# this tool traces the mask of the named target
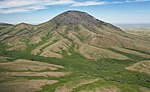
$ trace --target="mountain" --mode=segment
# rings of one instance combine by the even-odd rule
[[[13,26],[13,24],[4,23],[0,22],[0,26]]]
[[[8,27],[0,30],[0,42],[5,44],[8,46],[7,50],[12,51],[12,50],[25,51],[35,55],[38,55],[46,57],[54,57],[59,58],[75,56],[77,54],[78,54],[88,59],[92,59],[97,60],[103,58],[112,58],[119,59],[123,60],[129,58],[125,55],[120,53],[130,53],[134,54],[139,55],[143,57],[150,57],[146,53],[150,53],[150,42],[139,36],[126,33],[126,32],[119,28],[109,23],[104,22],[84,12],[76,11],[67,11],[63,13],[62,13],[50,20],[44,23],[38,25],[34,25],[23,23]],[[144,52],[145,54],[143,55]]]
[[[0,29],[0,92],[65,92],[150,92],[150,40],[146,37],[140,34],[138,35],[134,33],[125,31],[109,23],[103,22],[84,12],[76,11],[66,11],[46,22],[38,25],[33,25],[25,23],[22,23],[15,25],[0,24],[6,28]]]

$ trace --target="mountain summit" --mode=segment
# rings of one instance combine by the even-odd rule
[[[63,58],[67,56],[68,57],[76,57],[76,55],[80,55],[85,58],[90,59],[95,59],[95,60],[103,58],[128,59],[125,55],[119,53],[119,51],[124,51],[124,53],[130,53],[130,49],[138,50],[142,52],[150,53],[150,41],[147,41],[143,39],[138,36],[132,35],[125,32],[119,28],[113,25],[99,20],[88,14],[84,12],[76,11],[67,11],[63,13],[62,13],[50,20],[44,23],[38,25],[18,24],[20,25],[9,26],[0,30],[0,41],[8,46],[7,50],[20,50],[25,51],[32,54],[46,57],[50,57]]]
[[[67,11],[60,14],[55,17],[49,21],[45,23],[42,24],[44,24],[43,27],[43,28],[47,28],[48,25],[49,27],[52,23],[53,26],[68,25],[74,26],[81,25],[82,25],[88,28],[93,27],[98,27],[104,29],[102,30],[107,30],[107,29],[103,27],[105,27],[113,29],[116,31],[124,32],[121,30],[121,29],[109,23],[104,22],[98,19],[97,19],[89,14],[88,13],[74,10],[70,10],[72,11]],[[111,31],[113,31],[112,29]]]
[[[59,24],[65,24],[63,25],[70,24],[75,24],[90,25],[99,25],[98,20],[90,15],[84,12],[76,11],[68,11],[66,12],[65,12],[59,15],[52,19],[52,21],[53,21]]]

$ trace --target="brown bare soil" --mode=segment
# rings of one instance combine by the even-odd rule
[[[42,90],[42,87],[48,84],[53,84],[59,81],[55,80],[49,80],[43,78],[51,77],[55,77],[59,78],[60,77],[64,77],[66,75],[71,74],[68,72],[57,72],[53,71],[53,72],[50,70],[57,70],[58,68],[63,69],[65,68],[62,66],[51,64],[42,62],[27,60],[23,59],[19,59],[11,62],[6,62],[2,60],[3,62],[0,63],[0,69],[9,70],[7,71],[1,71],[0,74],[0,92],[34,92]],[[31,77],[42,77],[42,79],[37,79],[31,80],[25,79],[30,76]],[[6,57],[2,57],[3,59],[8,58]],[[40,70],[47,70],[46,72]],[[27,72],[28,71],[30,72]]]
[[[132,71],[140,72],[143,73],[150,74],[150,61],[149,60],[147,61],[142,61],[134,64],[128,67],[125,68]]]
[[[103,57],[108,58],[108,57],[111,58],[115,58],[121,60],[129,59],[127,57],[117,53],[111,51],[106,49],[100,48],[94,47],[96,46],[92,46],[85,44],[83,44],[79,49],[79,53],[83,55],[85,57],[89,59],[98,59]]]
[[[1,72],[0,75],[3,76],[37,76],[48,77],[52,76],[53,77],[62,77],[69,74],[70,73],[62,72]]]
[[[29,70],[33,71],[48,70],[57,70],[59,68],[65,68],[62,66],[51,64],[41,62],[35,61],[26,60],[22,59],[19,59],[13,62],[4,63],[0,63],[0,69],[15,70]]]
[[[116,87],[111,86],[109,87],[97,88],[96,87],[95,92],[120,92],[120,90]]]
[[[150,89],[144,87],[140,87],[141,92],[150,92]]]
[[[87,84],[92,83],[99,80],[100,79],[87,79],[89,80],[83,79],[78,79],[80,80],[71,81],[67,83],[62,86],[57,88],[55,91],[56,92],[70,92],[75,88],[79,87],[79,86]]]
[[[39,36],[34,36],[36,37],[32,37],[30,41],[30,43],[34,44],[38,44],[41,40],[41,37]]]
[[[42,86],[49,84],[53,84],[59,81],[55,80],[44,80],[46,79],[40,80],[32,80],[22,79],[18,79],[16,80],[15,80],[7,82],[0,83],[0,92],[33,92],[37,91],[42,90]]]
[[[44,49],[41,55],[41,56],[48,57],[53,57],[60,58],[64,57],[60,54],[58,54],[62,52],[62,50],[66,50],[64,51],[68,50],[69,46],[71,46],[71,43],[66,39],[63,38],[53,44]]]
[[[49,57],[61,58],[64,57],[60,54],[48,51],[44,51],[40,56]]]
[[[6,50],[11,50],[9,51],[16,50],[25,50],[27,47],[24,45],[16,45],[18,46],[14,46]]]

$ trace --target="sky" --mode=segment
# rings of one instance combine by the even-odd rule
[[[143,24],[150,23],[150,0],[0,0],[0,22],[2,22],[14,24],[22,23],[23,22],[33,24],[37,24],[45,22],[51,19],[55,16],[63,12],[70,10],[76,10],[86,12],[100,20],[110,23],[117,24]]]

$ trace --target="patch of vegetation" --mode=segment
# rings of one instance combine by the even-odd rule
[[[4,50],[5,52],[8,46],[6,44],[2,43],[0,43],[0,52],[1,54]]]

